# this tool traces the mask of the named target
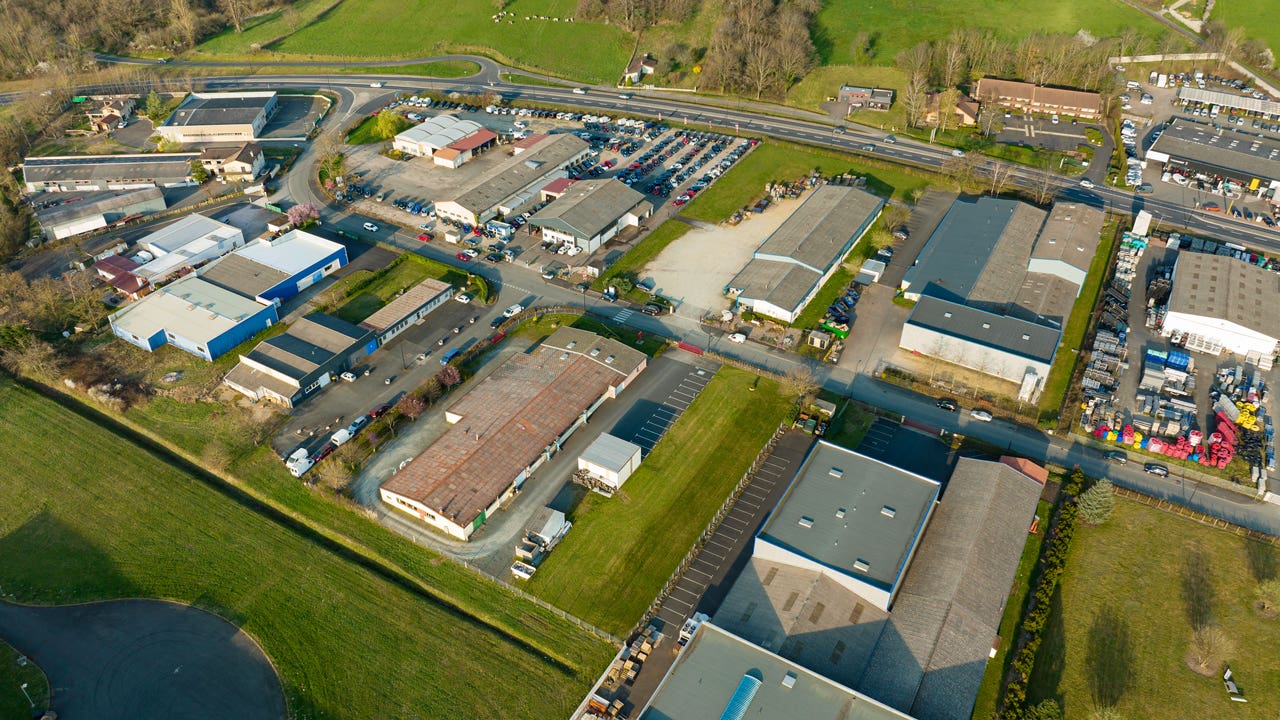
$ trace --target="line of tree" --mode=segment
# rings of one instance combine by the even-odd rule
[[[638,32],[649,26],[661,24],[680,23],[692,18],[699,8],[699,0],[578,0],[576,8],[575,18],[582,21],[614,23],[631,32]],[[495,0],[505,7],[508,0]]]
[[[753,93],[757,98],[782,96],[814,66],[817,56],[809,29],[814,16],[821,8],[821,0],[726,0],[721,17],[714,29],[701,71],[703,85],[717,88],[722,92]]]

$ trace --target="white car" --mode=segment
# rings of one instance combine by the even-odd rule
[[[357,378],[355,374],[349,371],[347,371],[340,374],[341,379],[347,382],[355,382]]]
[[[975,409],[970,412],[971,417],[977,420],[985,422],[990,422],[993,420],[993,416],[989,412],[979,409]]]
[[[379,230],[379,226],[371,222],[365,222],[363,225],[363,229],[369,232],[376,232]]]
[[[299,478],[313,467],[315,463],[313,459],[309,457],[304,457],[303,459],[293,464],[288,467],[290,473],[294,478]]]
[[[1091,189],[1095,187],[1095,184],[1090,180],[1086,178],[1080,181],[1080,186],[1087,189]]]
[[[741,333],[733,333],[729,335],[728,334],[727,339],[731,342],[739,344],[745,343],[746,339],[745,335]]]
[[[453,298],[460,303],[467,304],[471,302],[472,298],[469,294],[465,293],[460,293]]]
[[[291,468],[304,460],[309,458],[309,453],[305,447],[299,447],[289,455],[285,462],[286,467]]]
[[[520,304],[514,304],[505,309],[502,317],[510,318],[524,311],[525,308]]]

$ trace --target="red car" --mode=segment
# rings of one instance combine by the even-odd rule
[[[430,235],[424,233],[417,235],[417,239],[422,242],[428,242],[432,239]]]
[[[317,463],[326,458],[335,451],[336,447],[331,441],[323,446],[313,459]]]
[[[454,256],[458,259],[465,262],[472,260],[468,255],[462,252],[459,252]]]
[[[376,419],[386,414],[391,409],[391,405],[387,404],[383,404],[373,409],[369,414],[369,418]]]

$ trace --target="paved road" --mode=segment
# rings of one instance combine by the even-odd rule
[[[98,720],[233,718],[241,720],[274,720],[285,717],[284,697],[273,667],[256,643],[230,623],[210,613],[181,604],[151,600],[127,600],[58,607],[33,607],[0,603],[0,636],[39,665],[50,679],[53,709],[66,719],[91,718]]]

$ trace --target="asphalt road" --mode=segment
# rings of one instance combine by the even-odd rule
[[[234,718],[241,720],[275,720],[286,717],[281,685],[271,664],[256,643],[230,623],[210,613],[182,604],[151,600],[126,600],[57,607],[33,607],[0,603],[0,636],[34,661],[48,676],[52,692],[52,708],[62,717],[104,720]]]

